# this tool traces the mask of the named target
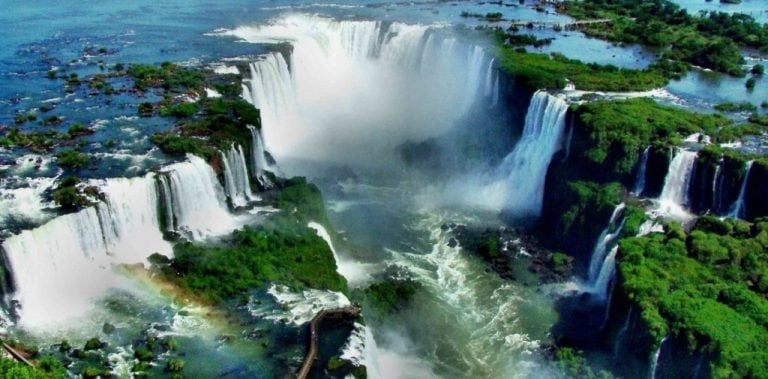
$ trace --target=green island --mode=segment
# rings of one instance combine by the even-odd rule
[[[629,43],[638,43],[654,48],[663,49],[662,59],[671,62],[682,62],[741,77],[747,72],[743,69],[744,60],[741,49],[752,49],[764,52],[768,49],[768,27],[754,20],[751,16],[739,13],[709,12],[694,16],[690,15],[679,6],[668,0],[637,1],[631,0],[571,0],[560,3],[557,7],[558,11],[580,20],[593,19],[611,19],[610,25],[584,25],[580,27],[587,35],[618,42]]]

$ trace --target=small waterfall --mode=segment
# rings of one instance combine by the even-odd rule
[[[745,167],[745,173],[744,178],[741,185],[739,194],[737,199],[731,207],[729,213],[729,217],[738,218],[744,218],[745,212],[745,206],[744,197],[747,189],[753,161],[747,161]]]
[[[688,195],[688,191],[697,154],[696,152],[679,149],[677,153],[672,160],[669,167],[669,171],[666,177],[662,192],[659,200],[664,211],[672,215],[681,216],[686,214],[685,207],[689,204]]]
[[[592,287],[592,293],[600,300],[605,300],[608,296],[608,292],[610,283],[615,274],[616,268],[616,257],[618,250],[618,246],[614,246],[606,257],[602,264],[599,272]]]
[[[333,254],[337,267],[337,272],[347,280],[350,284],[366,282],[370,277],[365,270],[366,265],[353,262],[343,259],[340,257],[326,228],[322,224],[315,222],[309,222],[307,226],[315,230],[318,236],[325,240]]]
[[[499,83],[500,79],[500,75],[498,74],[497,73],[494,83],[492,94],[492,106],[497,106],[500,100]]]
[[[102,182],[101,190],[105,197],[105,201],[77,212],[60,216],[34,229],[25,231],[6,240],[2,245],[8,260],[15,284],[14,298],[19,304],[18,314],[22,325],[33,327],[41,327],[59,322],[68,318],[83,315],[89,310],[93,300],[104,294],[108,289],[121,286],[121,279],[112,272],[112,265],[145,263],[148,256],[154,253],[172,254],[171,245],[163,239],[158,222],[158,197],[154,174],[150,174],[144,177],[109,179]]]
[[[618,358],[622,340],[626,334],[629,328],[631,320],[632,315],[633,307],[630,305],[626,320],[622,327],[617,334],[615,338],[613,353],[613,359],[615,360]]]
[[[648,159],[650,150],[650,147],[647,147],[643,152],[639,165],[638,171],[636,176],[634,189],[633,189],[632,193],[637,196],[641,196],[645,188],[647,168]]]
[[[563,161],[567,160],[570,156],[571,147],[575,126],[575,122],[574,117],[571,117],[570,120],[568,129],[568,133],[564,143],[565,153],[563,159]]]
[[[653,355],[651,362],[651,364],[649,370],[649,378],[651,379],[655,379],[656,377],[656,372],[658,367],[659,359],[661,354],[661,350],[663,346],[667,339],[667,337],[664,337],[661,341],[658,348],[657,349]]]
[[[554,153],[558,151],[563,132],[568,105],[563,99],[551,95],[543,91],[537,91],[533,96],[526,116],[523,136],[510,154],[506,156],[497,171],[499,177],[504,177],[505,209],[518,217],[539,217],[541,210],[547,169]],[[492,188],[495,193],[500,188]]]
[[[721,208],[721,196],[720,196],[722,185],[722,167],[724,163],[724,159],[721,158],[716,166],[712,184],[712,199],[711,210],[714,212],[718,212]]]
[[[161,174],[158,178],[164,202],[164,203],[166,230],[170,232],[175,231],[175,227],[171,189],[169,181],[167,177]]]
[[[246,206],[251,202],[258,199],[252,192],[250,187],[250,183],[243,151],[241,146],[233,144],[226,153],[220,152],[224,168],[225,186],[227,195],[233,208],[238,208]]]
[[[263,188],[269,188],[273,187],[273,184],[265,172],[268,168],[268,163],[266,157],[266,153],[260,131],[251,125],[247,125],[252,135],[252,160],[253,176]]]
[[[626,206],[625,203],[620,203],[614,210],[607,226],[599,236],[592,254],[588,271],[588,281],[593,285],[598,277],[605,260],[608,248],[616,242],[621,232],[623,225],[623,220],[617,227],[616,223],[621,215]],[[614,226],[616,227],[611,233],[611,231]]]
[[[164,168],[163,171],[170,181],[171,202],[178,232],[190,239],[199,240],[223,234],[236,228],[236,221],[227,209],[224,191],[221,187],[212,168],[202,159],[188,153],[186,162],[177,163]]]
[[[486,70],[486,75],[484,87],[484,96],[489,98],[493,96],[494,92],[494,67],[493,65],[495,60],[493,57],[489,62],[488,66]]]

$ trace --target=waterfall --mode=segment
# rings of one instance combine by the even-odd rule
[[[721,209],[720,190],[719,190],[722,186],[722,167],[725,160],[721,158],[716,166],[712,184],[712,201],[711,208],[713,212],[717,212]]]
[[[635,181],[635,185],[632,193],[637,196],[641,196],[645,188],[647,168],[648,159],[650,150],[650,147],[647,147],[643,152]]]
[[[604,263],[607,257],[608,248],[617,242],[622,229],[624,220],[617,226],[616,223],[621,215],[626,206],[623,202],[622,204],[617,205],[612,214],[608,224],[599,237],[592,254],[588,271],[588,280],[591,285],[594,286],[605,263]],[[614,226],[613,232],[610,232]]]
[[[343,162],[373,162],[386,165],[385,159],[399,158],[398,149],[405,141],[419,141],[440,136],[449,130],[476,105],[487,105],[490,97],[498,98],[498,74],[491,56],[481,47],[462,43],[445,29],[428,25],[365,21],[335,20],[320,16],[294,14],[281,16],[264,25],[240,27],[218,33],[258,44],[277,44],[289,41],[292,47],[290,54],[270,52],[250,64],[250,78],[246,80],[242,96],[261,110],[263,143],[274,156]],[[419,125],[419,128],[405,128],[401,125]]]
[[[228,197],[233,208],[245,207],[248,203],[258,199],[258,197],[254,196],[251,190],[250,183],[243,151],[241,146],[233,144],[226,153],[220,152],[224,168],[225,188]]]
[[[163,175],[158,176],[158,177],[162,194],[163,195],[165,215],[166,231],[170,232],[175,231],[175,225],[173,211],[173,207],[171,189],[169,181],[167,177]]]
[[[570,156],[571,147],[575,125],[574,117],[571,117],[570,120],[569,124],[568,133],[564,144],[565,150],[565,155],[564,153],[563,161],[567,160]]]
[[[667,339],[667,337],[664,337],[661,341],[658,348],[657,349],[653,355],[649,371],[649,378],[651,379],[655,379],[662,347]]]
[[[322,224],[315,222],[309,222],[307,226],[315,230],[318,236],[322,238],[328,245],[334,257],[337,267],[337,272],[347,280],[350,284],[364,282],[370,277],[365,271],[366,265],[363,265],[356,262],[351,262],[340,257],[326,228]]]
[[[177,163],[166,167],[162,170],[170,182],[171,201],[176,223],[177,231],[186,237],[195,240],[200,240],[208,237],[221,235],[236,228],[237,222],[227,209],[224,191],[219,183],[214,171],[204,160],[188,153],[186,162]]]
[[[248,128],[251,133],[252,139],[252,162],[253,176],[263,188],[269,188],[273,187],[273,184],[267,175],[265,175],[265,171],[268,169],[268,165],[266,157],[266,153],[260,131],[249,124]]]
[[[492,93],[492,106],[497,106],[500,100],[499,83],[500,79],[500,75],[498,74],[497,74],[495,80]]]
[[[632,315],[633,307],[630,305],[627,317],[622,327],[617,334],[615,338],[613,353],[613,360],[617,359],[622,340],[626,334],[629,328],[631,320]]]
[[[739,194],[737,199],[731,207],[729,213],[729,217],[738,218],[744,218],[745,212],[745,204],[744,199],[747,188],[752,166],[754,161],[748,161],[745,165],[745,173],[744,178],[741,185]]]
[[[559,144],[563,132],[568,105],[563,99],[551,95],[543,91],[537,91],[533,96],[527,113],[522,137],[510,154],[506,156],[497,171],[497,176],[504,178],[502,188],[497,185],[487,189],[491,192],[502,192],[505,197],[505,209],[517,217],[538,217],[541,211],[547,170],[552,157],[560,148]],[[486,195],[495,196],[491,193]]]
[[[688,191],[697,154],[696,152],[679,149],[677,153],[671,161],[660,198],[661,207],[664,212],[674,216],[683,216],[686,214],[685,207],[689,204],[688,195]]]
[[[143,177],[130,179],[122,178],[104,180],[100,188],[105,197],[104,201],[75,213],[60,216],[34,229],[25,231],[6,240],[2,245],[8,260],[15,285],[14,299],[19,303],[18,313],[21,324],[31,327],[46,326],[74,316],[84,315],[90,307],[93,300],[104,294],[109,288],[121,286],[121,279],[112,272],[112,265],[145,263],[148,256],[156,252],[168,255],[172,254],[171,245],[163,239],[158,222],[158,194],[153,173]]]
[[[614,246],[606,257],[594,282],[592,288],[592,292],[599,300],[603,300],[607,299],[609,287],[611,280],[614,276],[616,269],[616,257],[618,250],[618,246]]]

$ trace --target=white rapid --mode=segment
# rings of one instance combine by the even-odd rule
[[[632,193],[637,196],[641,196],[645,188],[646,177],[647,169],[647,165],[650,149],[648,146],[643,152],[639,165],[638,171],[636,176],[635,183]]]
[[[617,225],[619,218],[626,206],[624,203],[620,203],[614,210],[607,226],[599,236],[592,254],[588,271],[588,281],[591,287],[595,288],[596,292],[602,292],[603,288],[596,288],[598,284],[600,275],[602,272],[607,260],[609,249],[613,247],[618,242],[618,238],[623,228],[624,219]]]
[[[547,170],[554,154],[561,148],[560,143],[563,133],[568,105],[565,100],[542,91],[537,91],[533,96],[526,116],[523,134],[511,153],[506,156],[496,171],[495,176],[500,180],[485,188],[481,196],[488,199],[498,199],[505,210],[509,211],[512,216],[524,218],[538,217],[541,211]]]
[[[753,162],[754,161],[748,161],[745,165],[745,173],[744,178],[741,185],[740,190],[738,197],[735,201],[731,207],[729,212],[729,216],[735,218],[744,218],[745,214],[745,204],[744,199],[746,192]]]
[[[202,159],[188,153],[187,161],[167,166],[162,170],[169,180],[173,213],[176,221],[176,232],[188,238],[195,240],[201,240],[208,237],[221,235],[234,229],[238,226],[238,222],[228,211],[224,192],[212,168]]]
[[[256,179],[262,188],[270,188],[274,185],[265,173],[270,168],[266,157],[266,153],[260,131],[256,128],[248,124],[248,128],[251,133],[252,139],[252,151],[251,158],[252,160],[253,178]]]
[[[695,152],[682,149],[678,149],[669,166],[662,192],[659,198],[660,210],[663,214],[678,218],[686,218],[688,214],[685,208],[689,204],[688,197],[688,190],[690,185],[693,169],[697,155]]]
[[[446,29],[437,26],[367,21],[338,21],[319,16],[295,14],[282,16],[265,25],[239,27],[219,34],[237,37],[252,43],[290,43],[293,48],[289,56],[275,52],[264,55],[252,63],[245,97],[261,110],[264,142],[267,148],[280,160],[286,157],[383,166],[396,157],[395,150],[406,141],[419,141],[440,135],[450,129],[480,98],[486,103],[497,101],[486,97],[498,97],[497,74],[494,69],[492,59],[482,48],[461,43]]]
[[[120,287],[122,282],[119,276],[113,272],[113,265],[145,263],[148,256],[156,252],[168,255],[172,254],[171,245],[163,239],[158,222],[158,197],[154,174],[131,179],[121,178],[104,180],[100,187],[107,200],[77,212],[58,217],[37,228],[25,231],[6,240],[2,246],[7,256],[14,279],[15,289],[14,297],[20,306],[18,310],[21,325],[34,328],[50,326],[76,316],[84,316],[91,308],[92,302],[111,288]]]
[[[223,164],[226,194],[233,208],[239,208],[247,206],[251,202],[259,198],[252,193],[246,163],[242,148],[240,145],[233,144],[227,152],[220,152]]]

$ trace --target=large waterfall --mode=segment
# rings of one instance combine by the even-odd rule
[[[225,187],[227,195],[233,208],[239,208],[248,205],[248,203],[257,199],[252,192],[251,188],[244,154],[241,146],[233,144],[228,151],[220,153],[224,168]]]
[[[748,161],[745,165],[745,171],[744,178],[741,185],[739,194],[733,205],[731,207],[729,214],[729,216],[736,218],[744,218],[745,210],[745,201],[744,201],[747,188],[752,166],[754,161]]]
[[[679,149],[670,164],[668,173],[666,177],[661,195],[659,199],[662,211],[670,215],[684,217],[686,214],[685,207],[689,204],[688,195],[688,191],[697,154],[698,153],[687,150]]]
[[[168,255],[172,254],[171,245],[163,239],[158,220],[158,196],[153,173],[145,177],[129,179],[122,178],[105,180],[101,188],[106,200],[92,207],[56,218],[37,228],[23,232],[6,240],[2,246],[10,264],[15,286],[14,297],[20,305],[19,314],[22,325],[41,326],[81,314],[89,309],[90,302],[110,287],[119,285],[119,279],[111,271],[114,264],[145,263],[147,257],[156,252]]]
[[[522,137],[510,154],[506,156],[497,171],[497,177],[503,178],[499,185],[489,187],[485,195],[492,196],[504,196],[504,208],[516,217],[538,217],[541,211],[547,169],[555,152],[559,150],[561,137],[563,132],[568,105],[563,99],[549,94],[543,91],[537,91],[532,99],[527,113]]]
[[[440,135],[452,128],[480,99],[489,106],[498,99],[498,74],[492,58],[482,48],[462,43],[447,30],[436,26],[368,21],[337,21],[319,16],[287,15],[261,26],[241,27],[220,33],[238,37],[252,43],[290,43],[293,51],[267,53],[251,64],[250,79],[246,84],[243,96],[261,110],[264,142],[269,150],[279,158],[288,157],[362,164],[385,164],[396,155],[392,153],[404,142],[422,140]]]
[[[188,238],[199,240],[212,236],[221,235],[236,228],[237,222],[229,212],[227,208],[224,192],[212,168],[202,159],[188,153],[187,161],[171,165],[163,169],[164,174],[169,178],[173,213],[176,221],[176,231]]]

